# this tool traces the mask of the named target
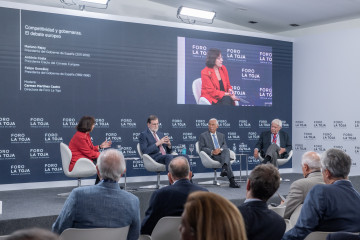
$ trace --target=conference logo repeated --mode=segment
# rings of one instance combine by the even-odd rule
[[[247,120],[239,120],[239,124],[238,122],[239,128],[251,128],[251,123]]]
[[[95,122],[96,120],[95,127],[102,128],[108,128],[110,127],[109,122],[108,123],[105,119],[101,118],[97,118],[96,117]]]
[[[137,151],[130,146],[127,146],[117,145],[117,149],[123,153],[124,157],[133,157],[137,156]]]
[[[182,136],[182,140],[186,142],[189,141],[195,142],[197,137],[196,136],[193,132],[183,132]]]
[[[62,127],[65,128],[75,128],[77,125],[77,120],[76,122],[75,118],[69,117],[66,117],[62,118]]]
[[[325,147],[323,145],[319,144],[315,144],[313,147],[313,150],[316,152],[322,152],[326,151]]]
[[[259,120],[259,126],[258,124],[259,128],[263,128],[270,129],[271,125],[267,120]]]
[[[120,121],[121,125],[121,128],[136,128],[137,126],[136,122],[133,121],[133,119],[129,118],[125,119],[121,119]]]
[[[63,171],[62,166],[59,165],[55,163],[45,163],[44,166],[44,173],[47,174],[63,174]]]
[[[50,127],[49,122],[45,121],[44,118],[35,117],[31,117],[33,118],[30,118],[30,127],[33,128],[48,128]]]
[[[327,124],[322,121],[316,120],[318,121],[314,121],[314,125],[313,123],[314,128],[326,128],[327,126],[325,125]]]
[[[258,140],[260,136],[257,132],[248,132],[248,140],[251,141]]]
[[[10,174],[13,176],[26,175],[30,175],[31,173],[30,169],[24,165],[10,165]]]
[[[29,155],[30,159],[48,159],[49,157],[49,153],[47,152],[42,148],[32,148],[30,149],[29,150]]]
[[[198,128],[206,128],[207,130],[208,126],[208,121],[202,119],[200,120],[195,120],[195,127]]]
[[[171,124],[172,124],[172,128],[186,128],[186,123],[182,121],[184,120],[181,119],[172,119]]]
[[[63,142],[63,138],[57,133],[44,133],[44,139],[45,143],[59,143]]]
[[[31,143],[31,141],[30,137],[27,137],[25,133],[11,133],[10,137],[11,143],[18,144],[16,143],[22,144],[20,143],[24,143],[26,144]]]
[[[8,117],[0,117],[0,128],[16,128],[16,125],[14,121],[13,121]]]
[[[0,160],[12,160],[16,158],[15,154],[13,153],[8,149],[0,149]]]
[[[105,133],[105,139],[109,141],[112,141],[112,143],[118,143],[122,142],[122,137],[117,134],[119,133],[113,132],[109,132]]]
[[[295,121],[295,127],[298,128],[307,128],[307,125],[305,121]]]
[[[228,139],[230,141],[239,141],[240,139],[240,135],[236,132],[228,132],[227,140]]]
[[[295,144],[294,147],[295,150],[298,151],[307,151],[307,147],[305,146],[303,145],[305,144]]]
[[[230,122],[229,122],[226,120],[218,120],[219,129],[220,128],[230,128],[231,126]]]

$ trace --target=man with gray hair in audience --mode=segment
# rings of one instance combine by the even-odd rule
[[[306,196],[312,187],[318,184],[325,184],[321,172],[321,167],[320,156],[317,152],[308,151],[302,155],[301,164],[304,178],[296,180],[291,184],[290,189],[285,201],[281,204],[286,206],[284,218],[289,219],[292,214],[299,205],[303,204]]]
[[[123,154],[117,150],[113,149],[109,149],[102,152],[98,158],[96,167],[99,177],[101,180],[99,184],[92,186],[78,187],[73,190],[66,201],[60,214],[52,227],[53,232],[60,234],[67,228],[118,228],[130,226],[127,238],[129,240],[138,240],[140,229],[140,212],[139,199],[134,195],[125,191],[120,189],[118,182],[126,167]]]
[[[181,216],[184,209],[184,205],[186,201],[188,196],[191,192],[198,191],[209,191],[202,187],[192,184],[189,180],[191,176],[190,166],[187,159],[182,156],[178,156],[171,160],[169,167],[169,171],[168,175],[169,181],[172,185],[161,188],[153,193],[149,202],[149,206],[145,214],[145,217],[142,223],[141,230],[141,234],[151,235],[154,228],[157,223],[162,217],[169,216]]]
[[[316,185],[311,189],[306,197],[298,220],[295,226],[283,236],[282,240],[299,239],[304,239],[309,234],[314,231],[337,232],[335,231],[360,232],[360,194],[354,188],[348,178],[352,162],[350,156],[341,150],[337,149],[329,149],[321,155],[321,163],[322,173],[325,184],[320,184]]]

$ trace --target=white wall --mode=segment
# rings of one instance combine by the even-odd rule
[[[293,168],[294,172],[300,172],[300,157],[306,151],[316,150],[321,153],[325,149],[335,147],[344,149],[353,159],[353,165],[350,175],[360,175],[360,142],[360,111],[358,106],[360,91],[360,19],[355,20],[347,21],[298,30],[280,33],[280,35],[294,38],[293,69],[293,149],[294,147]]]

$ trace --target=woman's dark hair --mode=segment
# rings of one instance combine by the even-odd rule
[[[78,123],[78,125],[76,127],[77,131],[83,132],[83,133],[91,131],[93,124],[95,124],[95,118],[91,116],[83,116]]]
[[[209,49],[207,53],[206,64],[207,67],[212,68],[215,66],[215,62],[218,57],[220,56],[221,52],[219,49],[218,49],[213,48]]]

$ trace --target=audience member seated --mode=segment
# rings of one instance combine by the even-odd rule
[[[304,178],[297,180],[291,184],[289,192],[286,198],[286,201],[281,204],[286,206],[284,218],[289,219],[292,214],[297,207],[304,202],[306,196],[312,187],[318,184],[324,184],[323,175],[322,177],[321,170],[320,155],[315,152],[307,152],[303,154],[301,162]]]
[[[238,207],[244,219],[248,240],[262,240],[267,239],[276,240],[280,240],[285,232],[286,226],[284,219],[279,215],[273,211],[268,209],[266,201],[278,190],[280,183],[280,176],[277,168],[270,164],[263,164],[255,167],[251,172],[246,185],[246,199],[244,203]]]
[[[292,149],[291,140],[286,132],[280,131],[282,127],[282,121],[278,119],[274,119],[271,124],[271,129],[268,131],[262,132],[254,150],[254,156],[256,159],[259,158],[259,153],[263,159],[263,163],[271,162],[274,166],[278,167],[277,158],[287,158],[289,153]]]
[[[51,232],[47,230],[38,228],[33,228],[29,229],[24,229],[16,231],[10,235],[5,238],[7,240],[59,240],[59,239],[58,235]]]
[[[359,233],[353,234],[355,233],[341,232],[337,232],[335,233],[331,233],[327,236],[326,240],[360,240],[360,236]]]
[[[316,185],[311,189],[306,197],[296,225],[283,236],[283,240],[298,239],[303,239],[309,234],[314,231],[337,232],[335,231],[360,232],[360,203],[360,195],[353,187],[348,178],[352,162],[350,156],[341,150],[337,149],[329,149],[321,155],[321,163],[322,173],[325,184],[320,184]]]
[[[240,185],[235,182],[230,161],[230,151],[226,143],[225,139],[225,135],[217,131],[218,126],[219,127],[217,119],[213,118],[208,121],[208,128],[209,130],[201,134],[199,138],[199,150],[204,152],[208,155],[214,160],[220,162],[222,166],[221,177],[227,176],[229,180],[229,187],[234,188],[240,188]]]
[[[69,167],[69,171],[71,172],[75,165],[77,160],[81,158],[86,158],[92,160],[96,164],[97,159],[100,154],[99,150],[101,149],[108,148],[112,145],[111,141],[105,141],[101,144],[97,146],[94,146],[91,139],[90,134],[93,130],[95,126],[95,121],[94,117],[88,116],[83,116],[78,123],[76,127],[77,131],[72,138],[69,144],[69,148],[72,153],[72,158]],[[100,181],[99,177],[97,176],[95,183],[96,185]]]
[[[181,156],[178,156],[171,161],[169,165],[169,171],[168,175],[169,181],[172,185],[161,188],[153,193],[149,202],[149,207],[145,213],[145,217],[142,223],[141,230],[141,234],[151,235],[152,232],[156,224],[162,217],[169,216],[181,216],[187,198],[190,193],[196,191],[208,191],[208,190],[199,186],[193,184],[189,181],[191,174],[189,164],[186,158]]]
[[[214,193],[198,191],[190,194],[185,205],[179,230],[181,234],[181,240],[246,240],[246,234],[244,222],[242,216],[235,206],[228,200]]]
[[[157,162],[166,165],[167,169],[170,162],[175,156],[171,154],[172,150],[171,143],[169,137],[164,135],[165,134],[159,131],[159,121],[158,117],[154,115],[150,115],[147,120],[147,129],[140,134],[139,139],[140,148],[143,154],[147,154]],[[187,158],[188,160],[188,155],[181,155]]]
[[[140,212],[139,199],[132,194],[120,189],[118,182],[126,167],[124,157],[118,150],[112,149],[101,152],[96,166],[100,180],[99,184],[92,186],[87,186],[74,189],[68,197],[60,214],[52,227],[53,231],[59,234],[68,228],[118,228],[130,225],[129,231],[127,239],[138,240],[140,229]]]

